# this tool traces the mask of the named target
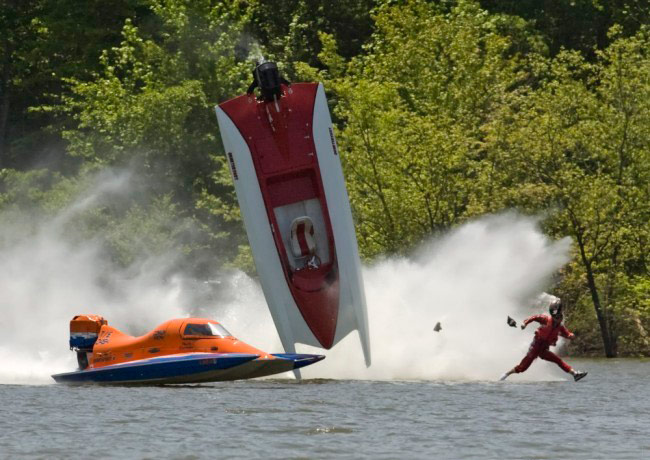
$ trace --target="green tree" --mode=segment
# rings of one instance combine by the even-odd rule
[[[322,66],[316,57],[322,49],[319,34],[326,33],[332,35],[340,45],[339,52],[346,60],[361,53],[362,47],[371,35],[373,24],[371,13],[379,0],[288,0],[280,2],[272,0],[256,0],[251,2],[251,20],[248,28],[257,41],[260,53],[264,53],[266,59],[278,61],[283,66],[288,78],[296,78],[293,65],[296,62],[304,62],[317,67]]]
[[[564,49],[576,50],[591,61],[596,59],[595,49],[604,49],[611,43],[607,33],[612,26],[619,25],[626,36],[633,36],[641,26],[650,24],[650,2],[645,0],[481,0],[481,5],[489,11],[495,13],[501,13],[519,16],[527,20],[544,36],[552,56]]]
[[[45,156],[50,166],[60,167],[65,149],[59,133],[61,127],[67,120],[47,107],[60,103],[60,96],[66,90],[62,79],[74,77],[81,79],[88,77],[92,71],[97,69],[102,49],[119,43],[121,29],[126,17],[133,16],[142,21],[149,10],[143,6],[147,0],[117,0],[109,3],[98,0],[79,2],[68,0],[38,0],[12,1],[2,2],[0,9],[0,51],[2,58],[0,82],[0,165],[22,169],[33,167],[34,163],[43,164]]]
[[[561,52],[542,72],[546,79],[537,90],[523,91],[512,96],[513,102],[504,106],[490,127],[491,160],[495,169],[502,171],[501,186],[492,195],[495,206],[517,206],[530,211],[548,210],[550,216],[546,223],[549,233],[558,236],[572,235],[576,244],[576,260],[597,319],[606,356],[616,356],[619,330],[626,319],[618,314],[621,310],[619,303],[626,298],[626,286],[634,276],[648,277],[644,251],[647,244],[649,212],[647,193],[650,140],[644,128],[648,122],[648,97],[642,97],[648,90],[647,32],[628,39],[619,39],[599,55],[598,64],[590,65],[576,52]]]
[[[335,114],[345,125],[338,135],[363,254],[368,258],[383,253],[407,251],[432,233],[436,233],[467,217],[475,200],[473,183],[482,173],[482,125],[502,98],[505,91],[520,79],[516,54],[512,54],[512,40],[501,34],[502,18],[491,17],[473,1],[461,1],[451,10],[421,1],[409,1],[397,6],[386,5],[378,9],[375,19],[376,30],[368,47],[368,54],[352,61],[346,70],[341,57],[336,57],[334,36],[321,35],[324,46],[320,59],[329,65],[328,71],[319,73],[329,88],[334,90],[337,103]]]
[[[0,43],[0,166],[5,166],[8,161],[8,138],[7,133],[12,131],[10,126],[11,112],[16,110],[17,101],[20,99],[21,91],[25,89],[25,80],[29,78],[32,73],[32,66],[38,67],[38,62],[31,62],[30,55],[35,46],[35,42],[40,40],[44,32],[35,17],[42,8],[42,2],[35,0],[22,1],[16,0],[10,0],[0,4],[0,29],[2,37]]]
[[[213,172],[224,167],[213,109],[215,104],[243,91],[249,79],[250,69],[246,54],[239,54],[247,46],[241,32],[249,14],[239,1],[189,0],[151,0],[153,12],[162,25],[155,35],[148,35],[128,19],[124,26],[120,45],[104,52],[100,58],[101,68],[90,81],[72,80],[72,95],[65,98],[66,107],[78,124],[63,134],[69,142],[69,152],[87,162],[105,165],[129,164],[143,174],[158,195],[171,193],[181,212],[193,215],[205,230],[213,235],[213,249],[232,255],[233,245],[224,241],[227,234],[242,235],[239,222],[224,215],[231,213],[232,202],[225,204],[223,209],[208,209],[204,205],[227,201],[233,186],[224,180],[224,175]],[[210,201],[209,196],[219,197]]]

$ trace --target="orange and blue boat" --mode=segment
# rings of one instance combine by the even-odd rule
[[[77,371],[52,375],[57,383],[82,384],[88,383],[105,384],[183,384],[256,378],[295,370],[322,360],[325,356],[308,354],[269,354],[235,338],[219,322],[202,318],[189,318],[173,319],[160,325],[150,332],[140,337],[132,337],[109,325],[103,317],[98,315],[77,315],[70,322],[70,349],[76,352],[79,367]]]

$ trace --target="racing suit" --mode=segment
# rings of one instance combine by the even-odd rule
[[[537,357],[555,363],[563,370],[568,373],[572,371],[572,367],[566,363],[559,357],[548,349],[557,343],[558,336],[571,339],[575,336],[560,322],[554,327],[552,316],[542,314],[540,315],[534,315],[524,320],[523,324],[527,325],[532,322],[537,322],[542,325],[536,330],[534,339],[530,346],[528,353],[515,368],[515,373],[520,373],[526,371],[531,364]]]

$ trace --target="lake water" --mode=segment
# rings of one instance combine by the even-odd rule
[[[0,458],[94,458],[181,459],[236,458],[407,458],[637,459],[650,457],[650,360],[576,360],[571,363],[590,372],[579,384],[569,380],[532,382],[515,375],[505,382],[483,381],[432,381],[272,380],[241,381],[194,386],[130,387],[73,387],[58,385],[0,385]]]

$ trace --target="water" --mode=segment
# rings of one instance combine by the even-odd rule
[[[384,381],[332,380],[268,380],[242,381],[193,386],[141,387],[91,387],[0,385],[0,453],[2,458],[137,458],[204,459],[213,458],[435,458],[640,459],[650,452],[648,425],[650,421],[650,360],[569,360],[577,367],[589,370],[589,375],[579,383],[565,380],[522,382],[519,375],[506,382]]]

